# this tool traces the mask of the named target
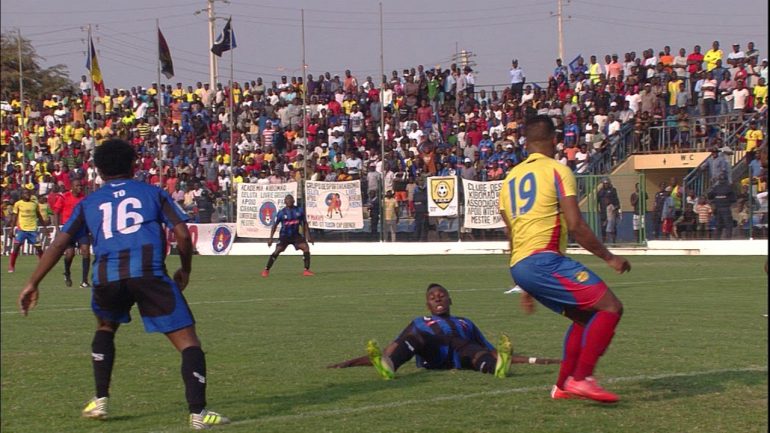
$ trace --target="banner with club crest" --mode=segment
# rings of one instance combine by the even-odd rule
[[[305,206],[308,224],[310,228],[333,230],[347,230],[364,228],[360,180],[354,181],[334,182],[307,181],[305,191]]]
[[[455,217],[458,215],[458,201],[457,178],[454,176],[435,176],[427,178],[428,200],[428,210],[430,216]]]
[[[290,183],[262,185],[242,183],[238,184],[237,199],[236,232],[239,237],[268,238],[277,212],[285,206],[284,201],[286,195],[291,194],[296,198],[298,185],[295,181]]]

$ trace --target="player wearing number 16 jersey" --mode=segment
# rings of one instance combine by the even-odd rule
[[[573,323],[567,331],[563,358],[558,379],[552,391],[554,399],[576,396],[603,402],[618,402],[618,396],[600,387],[592,377],[595,365],[610,343],[622,313],[623,305],[598,276],[578,262],[564,256],[568,231],[582,247],[605,261],[620,274],[631,269],[627,259],[611,254],[591,231],[583,219],[578,206],[576,182],[571,170],[553,159],[555,151],[555,129],[550,117],[540,115],[526,121],[526,134],[529,157],[510,171],[505,180],[501,191],[499,207],[507,228],[511,243],[510,271],[513,278],[525,292],[522,297],[522,307],[530,314],[533,310],[532,296],[547,307],[571,319]]]
[[[132,146],[122,140],[109,140],[97,148],[93,158],[105,185],[78,203],[64,226],[42,258],[19,297],[21,312],[25,315],[36,305],[38,298],[38,284],[55,265],[71,241],[91,233],[95,258],[93,280],[92,307],[97,319],[97,329],[92,344],[92,362],[97,393],[82,411],[83,417],[101,419],[107,418],[107,403],[115,353],[114,336],[120,324],[131,322],[130,310],[136,302],[146,331],[164,333],[182,356],[181,370],[190,414],[189,422],[192,429],[204,429],[217,424],[226,424],[230,420],[205,409],[206,375],[205,357],[195,330],[193,316],[182,293],[189,280],[193,250],[190,234],[185,223],[188,218],[167,193],[154,186],[132,180],[136,156]],[[171,279],[166,272],[164,226],[174,230],[182,266]]]

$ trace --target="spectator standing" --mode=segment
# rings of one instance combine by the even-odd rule
[[[388,235],[389,233],[391,242],[396,242],[396,237],[397,227],[399,220],[399,203],[396,199],[392,190],[387,190],[383,205],[384,229],[384,240],[387,241]]]
[[[414,222],[415,226],[414,233],[414,240],[422,242],[427,241],[429,228],[428,211],[428,192],[426,188],[426,178],[424,175],[420,175],[417,179],[413,195],[414,211]]]
[[[640,230],[645,222],[643,219],[648,197],[646,191],[643,199],[641,198],[639,189],[640,187],[639,183],[635,183],[635,190],[630,197],[630,201],[633,211],[633,218],[632,223],[634,234],[634,241],[643,241],[640,237]]]
[[[526,77],[524,73],[523,69],[519,68],[519,64],[517,59],[512,59],[512,66],[509,72],[511,87],[511,91],[513,99],[520,100],[523,93],[523,88],[526,81]],[[557,62],[557,66],[561,66],[561,58]]]
[[[731,239],[734,225],[731,209],[732,205],[737,201],[736,195],[733,188],[730,184],[726,175],[720,174],[715,185],[711,189],[708,193],[708,199],[712,202],[716,219],[716,228],[715,239]]]

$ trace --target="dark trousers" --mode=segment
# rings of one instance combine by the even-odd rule
[[[724,209],[716,209],[716,232],[715,239],[732,239],[733,223],[732,213],[728,207]]]
[[[428,229],[428,214],[425,212],[419,212],[419,211],[415,213],[415,229],[414,236],[415,240],[420,241],[427,241]]]

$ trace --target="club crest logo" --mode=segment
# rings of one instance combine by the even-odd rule
[[[589,279],[589,275],[587,271],[581,271],[575,274],[575,280],[581,283],[585,282]]]
[[[455,183],[454,179],[429,179],[431,186],[430,188],[431,198],[440,209],[445,210],[453,201],[455,193]]]
[[[218,254],[227,251],[231,244],[233,236],[231,230],[226,226],[219,226],[215,231],[212,240],[212,248],[214,252]]]
[[[270,201],[266,201],[261,205],[259,212],[259,217],[260,221],[263,225],[268,227],[272,227],[277,209],[274,203]]]

